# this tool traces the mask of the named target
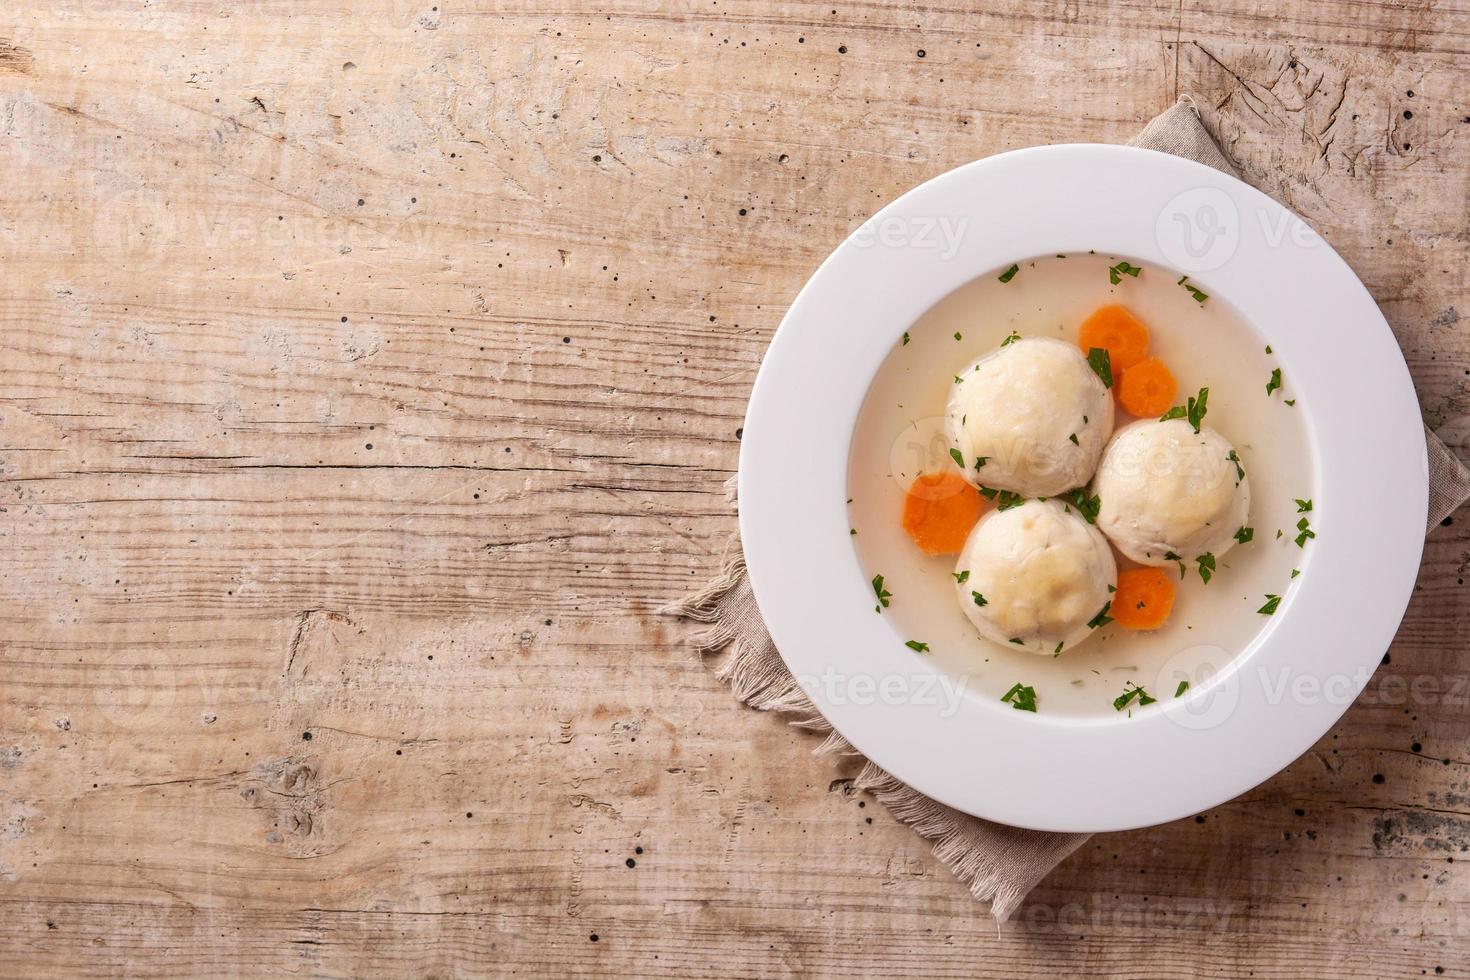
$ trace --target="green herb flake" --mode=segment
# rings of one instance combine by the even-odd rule
[[[1294,568],[1291,573],[1290,578],[1294,579],[1300,575],[1300,569]]]
[[[1187,399],[1186,416],[1195,433],[1200,433],[1202,422],[1207,412],[1207,403],[1209,392],[1209,387],[1201,387],[1198,392],[1197,396],[1192,396]]]
[[[980,456],[975,459],[974,469],[978,471],[989,461],[990,457],[984,456]]]
[[[961,452],[956,448],[950,448],[949,453],[950,456],[958,467],[962,469],[964,468],[963,458]]]
[[[1010,703],[1015,710],[1029,711],[1035,713],[1037,709],[1037,696],[1034,687],[1023,685],[1018,682],[1000,699],[1003,703]]]
[[[1111,284],[1116,285],[1121,282],[1121,276],[1126,275],[1137,278],[1141,271],[1140,267],[1131,265],[1125,260],[1109,268],[1109,278]]]
[[[1260,614],[1269,616],[1275,613],[1281,601],[1281,595],[1267,594],[1265,596],[1266,602],[1256,611]]]
[[[955,384],[963,384],[964,378],[956,374],[953,379]]]
[[[1310,529],[1310,525],[1307,518],[1301,518],[1297,524],[1298,535],[1295,537],[1295,542],[1299,548],[1304,547],[1306,540],[1316,538],[1315,532]]]
[[[1140,707],[1148,704],[1155,703],[1157,699],[1149,695],[1146,690],[1130,681],[1126,683],[1124,693],[1113,701],[1114,710],[1121,711],[1128,707],[1130,703],[1136,699]]]
[[[958,584],[962,584],[968,581],[970,574],[970,569],[966,569],[958,573],[951,573]]]
[[[1064,499],[1068,501],[1071,505],[1076,507],[1081,516],[1090,524],[1095,524],[1100,511],[1100,497],[1096,495],[1088,495],[1085,488],[1077,488],[1064,495]]]
[[[1304,513],[1313,511],[1313,503],[1311,499],[1294,498],[1297,508],[1297,513]]]
[[[998,277],[1000,283],[1009,283],[1019,271],[1019,264],[1013,264]]]
[[[1080,445],[1078,437],[1075,433],[1071,433],[1069,436],[1070,441],[1075,445]]]
[[[850,528],[850,536],[854,536],[857,534],[857,530],[854,528]]]
[[[909,333],[905,331],[902,337],[902,346],[907,346],[910,342],[911,338]]]
[[[1111,607],[1111,599],[1102,608],[1088,623],[1089,628],[1096,629],[1114,621],[1108,614]]]
[[[1208,299],[1208,295],[1189,283],[1189,275],[1183,275],[1176,284],[1181,286],[1190,293],[1197,303],[1202,304]]]
[[[1058,656],[1062,652],[1064,643],[1060,641],[1056,646],[1054,650],[1053,656]]]
[[[916,652],[925,653],[930,652],[930,648],[927,643],[911,640],[905,641],[905,646]]]
[[[1013,331],[1000,343],[1001,347],[1007,346],[1021,339],[1020,333]]]
[[[1273,354],[1273,348],[1269,344],[1265,346],[1264,350],[1267,355]]]
[[[1159,421],[1165,421],[1182,418],[1186,418],[1186,410],[1184,406],[1172,406],[1165,414],[1159,417]]]
[[[1088,350],[1087,359],[1089,364],[1107,388],[1112,388],[1113,378],[1109,355],[1106,349],[1100,348],[1092,348]]]
[[[1025,498],[1019,494],[1006,490],[999,491],[997,502],[997,511],[1004,511],[1019,506],[1025,502]]]
[[[1242,544],[1250,542],[1253,538],[1253,528],[1248,526],[1243,526],[1234,533],[1234,538],[1237,542]]]
[[[1175,691],[1174,696],[1176,699],[1182,696],[1190,687],[1190,682],[1187,680],[1181,680]]]
[[[1296,404],[1296,399],[1285,399],[1284,404],[1290,407],[1294,407]]]
[[[884,575],[878,574],[872,579],[872,587],[877,598],[878,602],[878,611],[889,606],[892,595],[884,586]]]
[[[1211,579],[1216,569],[1216,560],[1213,554],[1208,552],[1199,556],[1195,559],[1197,563],[1200,576],[1204,583],[1208,583]]]
[[[988,604],[988,600],[980,593],[972,590],[972,597],[974,604],[978,607],[982,607]]]
[[[953,334],[955,341],[962,341],[962,334],[958,331]]]
[[[1237,451],[1232,448],[1227,454],[1226,459],[1235,464],[1237,475],[1237,486],[1245,477],[1245,472],[1241,464]]]
[[[1019,638],[1010,638],[1009,642],[1016,645],[1024,646],[1024,641]]]
[[[987,499],[991,500],[995,500],[1000,491],[983,485],[978,486],[978,492]]]
[[[1181,582],[1186,577],[1187,571],[1185,563],[1180,555],[1172,551],[1167,551],[1163,557],[1167,560],[1177,562],[1179,566]]]
[[[1282,387],[1282,376],[1280,368],[1272,369],[1271,375],[1265,387],[1265,390],[1268,397],[1275,391]]]

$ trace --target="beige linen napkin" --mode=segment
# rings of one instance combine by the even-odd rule
[[[1016,828],[976,818],[943,805],[914,790],[865,759],[854,788],[869,791],[901,821],[934,844],[934,852],[979,900],[987,901],[996,920],[1005,921],[1033,887],[1091,835],[1041,832]],[[668,612],[709,625],[694,638],[702,655],[729,654],[717,665],[717,677],[729,682],[736,697],[751,708],[781,712],[796,726],[827,736],[817,751],[859,755],[830,725],[795,682],[768,634],[757,607],[737,541],[732,541],[732,552],[718,578],[700,593],[668,607]],[[1236,176],[1235,170],[1204,127],[1187,97],[1151,121],[1130,144],[1189,158]],[[1470,497],[1470,473],[1449,448],[1426,428],[1429,457],[1429,508],[1427,533]]]

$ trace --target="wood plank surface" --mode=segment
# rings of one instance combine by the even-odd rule
[[[1430,425],[1470,449],[1470,6],[1459,0],[1198,3],[718,0],[323,3],[102,0],[5,6],[0,18],[0,976],[776,976],[783,975],[1351,977],[1463,975],[1470,959],[1469,518],[1435,532],[1399,639],[1365,695],[1311,752],[1255,792],[1190,821],[1092,840],[1000,930],[919,841],[780,720],[741,709],[656,608],[710,577],[735,523],[721,486],[735,470],[744,405],[762,353],[787,304],[822,258],[878,206],[917,183],[978,156],[1037,143],[1122,140],[1187,91],[1248,173],[1323,229],[1377,297],[1400,337]]]

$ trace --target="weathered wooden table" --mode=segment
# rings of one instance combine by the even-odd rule
[[[691,0],[537,3],[129,3],[9,4],[0,33],[0,975],[146,975],[835,974],[1367,977],[1465,973],[1470,942],[1470,733],[1466,522],[1437,530],[1392,658],[1338,727],[1293,767],[1243,799],[1174,826],[1093,839],[1000,932],[916,837],[859,794],[794,729],[739,707],[654,609],[709,577],[734,523],[720,488],[735,467],[743,407],[762,352],[786,305],[823,256],[876,207],[912,185],[972,158],[1033,143],[1124,140],[1183,91],[1193,91],[1248,172],[1327,231],[1395,323],[1431,424],[1469,443],[1470,9],[1457,2],[1248,2],[1229,14],[1186,4],[804,2]]]

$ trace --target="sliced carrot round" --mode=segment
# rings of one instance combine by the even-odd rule
[[[1116,591],[1113,595],[1109,613],[1113,620],[1124,627],[1139,630],[1152,630],[1163,626],[1170,615],[1175,598],[1176,586],[1164,569],[1153,567],[1126,569],[1119,572]]]
[[[1092,348],[1101,348],[1108,351],[1110,363],[1113,370],[1125,369],[1137,364],[1147,357],[1150,337],[1148,327],[1123,306],[1115,304],[1099,308],[1083,322],[1079,334],[1079,345],[1085,353]]]
[[[1166,365],[1157,357],[1150,357],[1124,370],[1116,389],[1119,402],[1124,409],[1133,415],[1141,418],[1156,417],[1166,412],[1173,405],[1177,389],[1177,382]]]
[[[955,472],[920,475],[906,496],[901,525],[919,548],[929,555],[958,554],[984,509],[984,500],[973,486]]]

